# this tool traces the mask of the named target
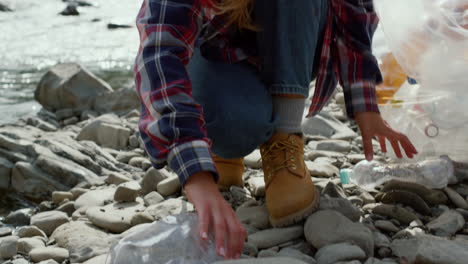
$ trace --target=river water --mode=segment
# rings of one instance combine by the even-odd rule
[[[80,63],[97,75],[110,83],[115,88],[124,83],[128,83],[132,77],[131,69],[138,46],[138,32],[133,24],[142,0],[88,0],[96,6],[78,8],[80,16],[64,16],[58,15],[67,5],[60,0],[2,0],[2,2],[13,8],[15,12],[0,12],[0,124],[13,122],[19,118],[33,115],[40,109],[40,105],[34,101],[34,91],[40,78],[49,67],[62,62],[75,62]],[[131,24],[132,28],[111,30],[107,28],[108,23]]]

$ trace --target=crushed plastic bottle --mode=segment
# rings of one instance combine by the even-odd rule
[[[340,175],[342,183],[353,183],[366,190],[374,190],[375,187],[388,181],[393,179],[421,184],[429,188],[437,189],[441,189],[445,187],[450,183],[456,182],[453,162],[448,157],[444,156],[436,159],[430,159],[415,163],[403,163],[386,165],[375,161],[370,162],[366,160],[360,162],[352,169],[342,169]]]
[[[192,213],[184,213],[176,216],[170,216],[161,221],[155,222],[126,236],[113,246],[107,258],[106,263],[115,264],[128,264],[132,263],[145,264],[207,264],[222,260],[216,253],[212,237],[205,243],[200,240],[197,230],[197,225],[198,219],[196,214]]]

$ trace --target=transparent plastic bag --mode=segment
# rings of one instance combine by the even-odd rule
[[[380,19],[380,27],[384,33],[387,49],[380,48],[380,54],[375,54],[380,60],[381,67],[388,66],[382,71],[385,79],[398,81],[384,83],[385,99],[379,101],[383,117],[396,129],[408,135],[421,154],[418,159],[448,155],[453,159],[468,162],[468,0],[374,0],[374,4]],[[404,73],[417,81],[417,85],[411,85],[407,82],[400,84],[404,76],[399,69],[403,69]],[[385,66],[385,56],[393,56],[400,67],[388,62]]]
[[[200,240],[197,230],[197,215],[193,213],[185,213],[175,216],[169,216],[163,220],[152,223],[142,230],[132,233],[120,240],[117,244],[113,246],[107,259],[106,263],[111,264],[127,264],[131,263],[146,264],[206,264],[221,260],[222,258],[217,256],[212,237],[206,243]]]

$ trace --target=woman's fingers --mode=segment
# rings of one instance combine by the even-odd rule
[[[231,217],[227,218],[228,228],[229,232],[228,233],[229,238],[228,241],[228,258],[239,258],[242,253],[246,235],[246,232],[243,226],[238,220],[234,213],[233,212]]]
[[[385,153],[387,152],[386,142],[386,138],[382,136],[377,137],[379,138],[379,142],[381,147],[382,152]]]
[[[362,134],[363,146],[366,159],[366,160],[371,161],[373,158],[373,149],[372,140],[372,136],[370,136],[366,134]]]
[[[407,136],[400,134],[400,143],[406,154],[409,158],[413,158],[417,153],[417,151],[416,149]]]
[[[208,210],[205,208],[197,208],[198,216],[199,220],[198,225],[199,234],[202,240],[206,241],[208,238],[209,228],[211,216],[210,217],[209,208]]]
[[[402,158],[403,158],[400,148],[399,141],[393,137],[392,137],[390,138],[389,139],[389,140],[395,153],[397,157],[401,159]]]
[[[212,212],[214,213],[214,222],[215,243],[217,254],[226,258],[227,257],[226,252],[226,230],[227,232],[226,222],[222,212],[220,212],[222,208],[215,208],[216,212]]]

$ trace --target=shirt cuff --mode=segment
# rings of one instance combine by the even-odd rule
[[[168,156],[168,164],[171,169],[178,175],[181,185],[184,186],[190,176],[200,172],[211,172],[214,178],[215,182],[217,182],[219,177],[218,173],[215,167],[214,162],[211,155],[210,150],[208,143],[202,140],[195,140],[193,141],[187,142],[172,148]]]
[[[373,112],[380,113],[378,105],[375,86],[376,86],[375,82],[371,81],[360,81],[362,82],[357,82],[350,85],[349,89],[344,89],[345,93],[346,106],[347,114],[349,118],[354,119],[356,113],[361,112]]]

